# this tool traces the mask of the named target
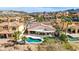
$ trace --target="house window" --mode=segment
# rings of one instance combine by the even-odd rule
[[[10,37],[13,35],[9,34],[7,35]]]
[[[49,33],[46,34],[49,35]]]
[[[79,34],[79,30],[78,28],[78,32]]]
[[[35,34],[35,31],[30,31],[31,34]]]
[[[75,30],[73,30],[72,33],[75,33]]]
[[[0,38],[7,38],[6,35],[7,34],[0,34]]]
[[[16,30],[16,27],[12,27],[12,30]]]
[[[6,25],[2,28],[8,30],[8,25]]]
[[[71,29],[68,29],[68,33],[71,33]]]
[[[11,19],[10,22],[12,22],[16,21],[16,19]]]

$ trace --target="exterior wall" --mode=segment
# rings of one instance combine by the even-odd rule
[[[0,27],[0,33],[3,29],[3,27]]]
[[[22,32],[23,30],[24,32],[24,25],[20,25],[18,30]]]

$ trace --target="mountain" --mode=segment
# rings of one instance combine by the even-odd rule
[[[70,10],[66,10],[63,12],[75,13],[79,12],[79,9],[68,9]]]
[[[8,10],[2,10],[4,11],[0,11],[0,16],[11,16],[22,15],[27,15],[27,13],[22,11],[18,11]]]

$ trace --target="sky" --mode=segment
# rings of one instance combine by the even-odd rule
[[[48,12],[61,11],[71,9],[78,9],[78,7],[0,7],[0,10],[10,10],[19,11],[30,12],[28,13],[35,12]]]

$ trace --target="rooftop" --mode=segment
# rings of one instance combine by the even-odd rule
[[[33,23],[28,26],[28,31],[32,31],[45,32],[55,32],[56,29],[53,27],[49,25],[47,25],[40,23]]]
[[[20,23],[15,21],[16,22],[11,22],[7,23],[9,22],[4,22],[0,23],[0,26],[7,26],[5,25],[12,26],[18,26],[24,23]]]

